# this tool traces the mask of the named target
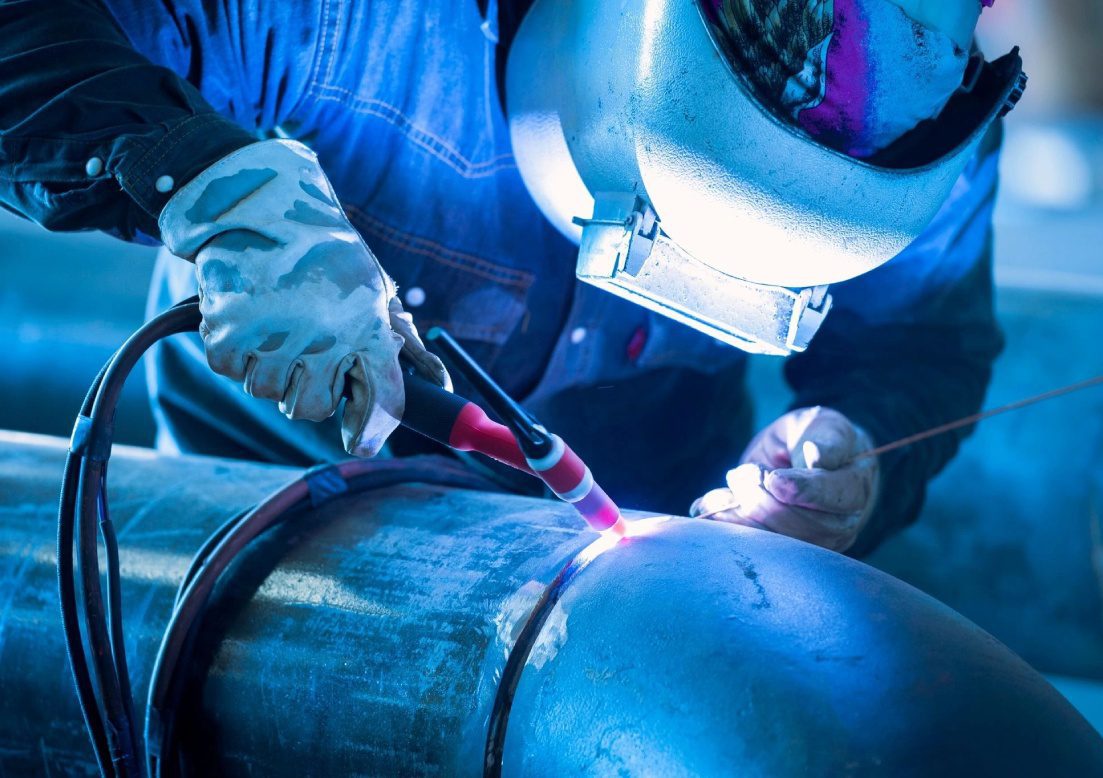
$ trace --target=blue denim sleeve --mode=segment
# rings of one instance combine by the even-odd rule
[[[158,192],[155,183],[160,176],[171,176],[178,188],[216,159],[256,139],[238,124],[214,111],[198,90],[170,69],[155,64],[137,52],[105,6],[95,0],[22,0],[0,3],[0,133],[0,206],[53,230],[97,229],[130,241],[157,238],[156,217],[172,192]]]
[[[976,412],[983,402],[994,362],[1004,343],[993,312],[991,221],[996,192],[999,131],[998,127],[991,132],[931,224],[913,244],[877,270],[833,287],[835,306],[807,351],[788,360],[785,376],[795,391],[794,407],[821,405],[837,409],[868,431],[878,446]],[[862,557],[893,533],[913,522],[922,508],[927,482],[947,464],[971,429],[938,436],[881,457],[881,489],[877,510],[849,554]]]

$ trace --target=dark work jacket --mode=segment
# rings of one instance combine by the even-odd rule
[[[291,136],[313,146],[355,225],[392,275],[420,328],[444,324],[512,391],[583,456],[606,489],[625,506],[684,513],[693,497],[722,484],[749,435],[749,407],[743,390],[744,354],[680,325],[574,280],[575,248],[543,218],[519,179],[498,94],[498,7],[444,0],[315,0],[245,3],[120,0],[23,0],[0,3],[0,197],[3,206],[53,230],[99,229],[128,240],[157,241],[156,218],[170,194],[156,191],[156,179],[171,175],[177,189],[217,158],[260,137]],[[826,405],[844,412],[882,443],[975,411],[981,404],[1001,339],[992,314],[991,215],[996,188],[996,145],[990,137],[925,233],[900,255],[873,272],[833,287],[835,307],[807,353],[788,359],[785,372],[799,406]],[[149,374],[163,447],[303,464],[342,456],[334,420],[321,425],[283,420],[272,404],[253,400],[206,368],[199,340],[177,339],[159,349]],[[883,458],[879,508],[853,552],[861,554],[917,515],[927,482],[953,455],[964,433],[935,438]],[[191,266],[179,259],[162,258],[151,301],[161,307],[195,290]],[[391,449],[399,454],[414,447],[399,434]]]

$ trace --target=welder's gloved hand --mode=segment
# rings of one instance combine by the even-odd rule
[[[712,490],[693,504],[690,515],[714,514],[709,518],[770,530],[840,552],[852,546],[874,509],[878,488],[878,464],[875,456],[851,462],[856,455],[874,447],[869,435],[839,412],[815,406],[790,412],[766,427],[752,441],[744,453],[741,465],[727,473],[728,488]]]
[[[443,364],[427,351],[395,294],[395,286],[346,217],[313,152],[296,141],[268,140],[246,146],[216,162],[172,197],[159,217],[162,240],[173,254],[195,261],[203,319],[200,329],[210,366],[218,373],[242,382],[247,394],[277,402],[289,418],[320,421],[334,414],[344,394],[348,395],[342,419],[343,444],[349,453],[366,457],[376,453],[400,421],[405,403],[398,356],[402,351],[426,378],[445,387],[451,386]]]

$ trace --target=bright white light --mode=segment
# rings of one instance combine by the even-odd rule
[[[732,495],[732,509],[738,511],[742,508],[750,509],[762,502],[763,492],[763,482],[765,471],[758,465],[751,463],[746,463],[730,471],[725,478]]]
[[[645,536],[651,534],[662,524],[671,518],[668,514],[630,521],[621,520],[624,527],[623,534],[611,528],[601,532],[598,538],[580,552],[577,557],[578,562],[583,566],[587,565],[603,553],[613,548],[623,540]]]

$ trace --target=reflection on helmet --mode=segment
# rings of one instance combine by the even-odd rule
[[[899,6],[885,0],[704,0],[703,5],[715,36],[734,68],[744,74],[757,100],[779,117],[788,120],[824,144],[855,157],[867,157],[898,139],[923,121],[937,116],[961,82],[968,56],[947,33],[914,20]]]
[[[992,124],[1015,104],[1025,83],[1017,50],[989,64],[974,57],[965,80],[966,53],[944,29],[958,29],[957,23],[923,24],[942,12],[912,0],[624,0],[618,3],[535,0],[508,52],[506,86],[511,139],[519,171],[538,206],[564,234],[580,242],[577,277],[742,349],[784,355],[805,348],[831,307],[827,285],[855,277],[887,262],[916,238],[932,219]]]

